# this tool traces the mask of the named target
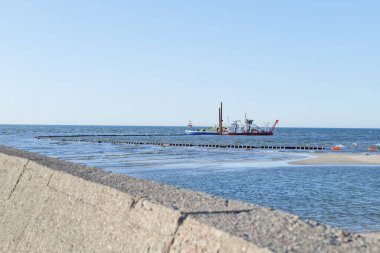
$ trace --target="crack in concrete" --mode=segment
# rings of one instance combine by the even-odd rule
[[[254,210],[255,209],[242,209],[240,210],[232,210],[212,211],[208,211],[188,212],[181,212],[181,214],[179,218],[178,219],[176,227],[172,238],[168,246],[166,253],[170,253],[171,249],[174,244],[177,233],[182,224],[183,224],[188,217],[189,215],[216,214],[238,214],[244,212],[250,212]]]
[[[23,165],[22,171],[19,176],[15,184],[8,197],[8,201],[10,199],[14,192],[21,178],[26,170],[27,165],[29,164],[30,160],[28,159],[24,166]]]
[[[180,227],[184,222],[188,216],[189,215],[185,213],[181,213],[180,217],[178,219],[175,230],[173,234],[173,236],[168,246],[166,253],[170,253],[171,249],[171,248],[174,244],[175,240],[175,238]]]
[[[49,186],[51,180],[54,174],[55,173],[52,173],[49,178],[46,186],[51,188],[53,188]]]
[[[134,209],[137,204],[141,199],[142,198],[138,198],[136,199],[132,198],[132,202],[130,206],[130,210]]]

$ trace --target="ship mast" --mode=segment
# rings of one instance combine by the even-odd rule
[[[222,135],[223,133],[223,108],[222,101],[219,109],[219,135]]]

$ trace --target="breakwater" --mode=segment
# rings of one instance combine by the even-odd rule
[[[194,192],[152,182],[109,173],[93,168],[87,167],[1,146],[0,151],[0,210],[0,252],[16,251],[21,252],[80,251],[106,252],[244,252],[380,252],[380,240],[368,238],[310,221],[304,221],[293,215],[242,202],[217,198],[206,194]]]
[[[123,144],[134,145],[150,145],[159,146],[182,147],[191,147],[214,148],[221,148],[244,149],[265,149],[288,150],[327,150],[330,149],[325,147],[309,146],[296,146],[262,145],[258,146],[250,145],[245,145],[223,144],[204,144],[182,143],[153,142],[129,141],[106,140],[86,139],[81,139],[76,137],[113,137],[116,135],[98,135],[94,136],[88,135],[82,135],[80,136],[39,136],[35,137],[36,139],[47,140],[52,140],[66,142],[75,142],[98,143]],[[152,135],[133,135],[136,136],[154,136]],[[133,136],[132,134],[127,136]]]

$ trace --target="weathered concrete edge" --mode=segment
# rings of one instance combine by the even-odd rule
[[[135,198],[148,200],[154,203],[160,204],[175,210],[179,210],[182,214],[182,221],[189,217],[196,220],[253,243],[258,246],[268,248],[275,252],[293,251],[298,252],[312,252],[317,250],[343,252],[376,252],[380,247],[380,241],[362,237],[354,233],[350,233],[313,222],[300,221],[296,216],[241,202],[224,200],[210,195],[181,189],[144,180],[136,179],[121,175],[117,175],[94,168],[87,167],[28,152],[0,146],[0,152],[10,156],[20,157],[58,171],[64,172],[92,182],[99,183],[129,194]]]
[[[190,213],[234,212],[249,211],[257,206],[252,205],[239,201],[227,200],[215,197],[208,194],[196,192],[146,180],[134,178],[124,175],[116,174],[93,167],[85,166],[37,154],[0,145],[0,153],[29,160],[52,169],[70,174],[92,182],[101,184],[129,194],[136,199],[143,199],[178,210],[184,213]]]

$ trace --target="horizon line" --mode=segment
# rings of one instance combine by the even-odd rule
[[[92,126],[97,127],[95,126],[108,127],[182,127],[186,128],[186,125],[138,125],[140,124],[133,125],[135,124],[127,125],[123,125],[101,124],[48,124],[40,123],[36,124],[30,123],[0,123],[0,126],[54,126]],[[296,128],[317,129],[380,129],[380,127],[326,127],[294,126],[278,126],[275,128]],[[211,125],[204,126],[200,125],[193,128],[211,127],[209,126]]]

